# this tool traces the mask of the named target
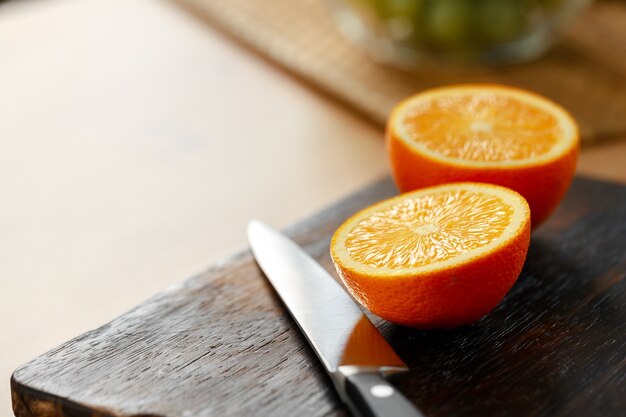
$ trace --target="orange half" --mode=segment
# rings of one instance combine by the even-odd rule
[[[405,194],[376,204],[352,216],[336,231],[331,242],[331,255],[339,274],[347,288],[360,303],[374,313],[392,322],[419,328],[449,328],[477,320],[495,307],[517,279],[525,259],[530,238],[530,210],[524,198],[512,190],[495,185],[475,183],[454,183],[429,188]]]
[[[577,123],[562,107],[544,97],[517,88],[495,85],[458,85],[424,91],[402,102],[394,110],[387,125],[387,143],[394,179],[402,192],[448,182],[465,181],[487,182],[512,188],[524,196],[531,207],[533,227],[542,223],[556,207],[568,188],[574,174],[579,146],[579,137]]]

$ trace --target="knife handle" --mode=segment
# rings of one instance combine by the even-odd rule
[[[361,417],[425,417],[422,413],[393,386],[386,381],[379,373],[357,373],[346,376],[345,385],[345,391],[351,403],[352,412]]]

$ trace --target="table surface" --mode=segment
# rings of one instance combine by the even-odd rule
[[[101,325],[169,285],[201,271],[214,262],[246,246],[245,223],[255,217],[282,228],[389,173],[380,129],[259,58],[172,3],[165,1],[33,0],[0,3],[0,187],[3,197],[0,212],[0,324],[0,415],[10,415],[9,376],[17,366],[78,334]],[[578,169],[580,174],[626,183],[626,140],[583,150]]]

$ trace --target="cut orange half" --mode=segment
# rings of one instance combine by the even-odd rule
[[[363,306],[385,319],[399,324],[420,328],[450,328],[478,320],[496,306],[519,276],[528,250],[530,235],[530,211],[527,203],[521,195],[505,187],[479,183],[453,183],[423,189],[395,197],[369,207],[346,220],[335,233],[331,242],[331,255],[339,275],[350,292]]]
[[[556,207],[566,192],[574,174],[579,146],[579,137],[577,123],[562,107],[539,95],[515,88],[495,85],[457,85],[424,91],[400,103],[393,111],[387,126],[387,145],[394,178],[400,190],[404,192],[447,182],[470,181],[493,183],[514,189],[525,197],[531,207],[533,228],[542,223]]]

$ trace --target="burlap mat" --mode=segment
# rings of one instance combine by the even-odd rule
[[[532,63],[496,69],[451,70],[433,67],[413,72],[403,71],[374,63],[358,48],[343,38],[337,31],[324,1],[320,0],[176,0],[195,13],[306,81],[352,107],[379,125],[383,125],[392,106],[403,98],[427,87],[462,82],[496,82],[528,88],[552,98],[570,110],[580,123],[583,140],[586,144],[609,139],[626,138],[626,5],[622,2],[600,2],[593,5],[569,30],[560,43],[541,59]]]

